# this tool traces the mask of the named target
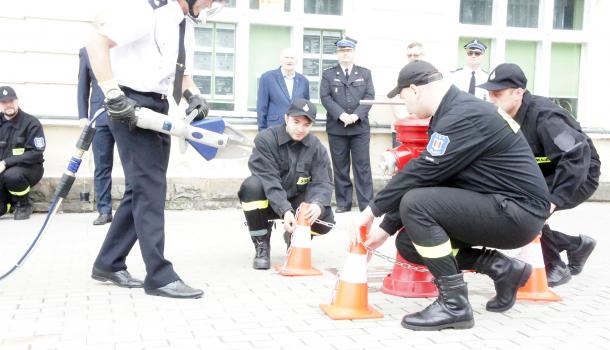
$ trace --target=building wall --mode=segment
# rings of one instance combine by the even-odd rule
[[[235,111],[214,111],[213,115],[249,118],[251,124],[241,127],[254,136],[254,112],[248,110],[251,79],[261,73],[250,74],[250,58],[258,54],[250,44],[250,27],[259,25],[289,28],[292,47],[303,48],[303,32],[307,28],[339,30],[358,40],[356,63],[372,69],[377,99],[382,99],[395,84],[397,73],[406,62],[405,52],[407,43],[417,41],[424,43],[428,60],[446,72],[458,67],[458,43],[461,37],[478,36],[489,38],[497,43],[490,52],[490,67],[503,62],[506,47],[503,39],[537,39],[541,44],[538,59],[549,53],[551,40],[582,44],[579,90],[579,120],[595,139],[603,159],[603,181],[609,181],[610,152],[606,111],[607,58],[610,54],[609,36],[610,2],[605,0],[585,0],[585,19],[582,31],[541,30],[533,32],[507,28],[503,25],[481,26],[459,24],[460,1],[439,0],[397,0],[365,1],[343,0],[343,16],[314,15],[302,13],[304,0],[291,0],[291,12],[249,10],[249,0],[236,0],[236,8],[225,8],[213,21],[223,23],[237,23],[235,35]],[[78,134],[76,100],[78,51],[92,33],[91,23],[98,11],[119,10],[121,0],[94,1],[70,0],[0,1],[0,33],[12,33],[4,36],[0,50],[0,85],[9,84],[16,88],[23,110],[43,118],[48,140],[46,176],[59,176],[63,170]],[[182,155],[174,146],[169,172],[171,177],[192,176],[241,176],[247,172],[244,162],[229,165],[219,161],[206,163],[192,152]],[[393,118],[391,108],[376,105],[371,111],[370,121],[374,127],[371,147],[374,175],[381,175],[377,169],[379,154],[390,144],[389,125]],[[537,62],[535,94],[548,92],[549,71],[548,62]],[[541,0],[541,21],[548,21],[552,6],[552,0]],[[494,16],[502,16],[502,8],[509,0],[495,0]],[[326,142],[324,132],[318,127],[315,132]],[[115,175],[120,176],[121,172],[117,157]],[[83,174],[91,173],[91,166],[83,166]],[[269,69],[277,67],[278,61],[269,61]]]

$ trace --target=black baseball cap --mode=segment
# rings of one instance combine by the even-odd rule
[[[397,86],[387,94],[387,98],[392,98],[400,93],[402,89],[411,85],[412,84],[418,86],[427,84],[431,82],[439,80],[443,78],[442,74],[438,70],[438,69],[428,62],[421,60],[417,60],[409,63],[400,70],[397,82]]]
[[[14,89],[9,86],[0,86],[0,102],[2,102],[8,100],[12,100],[17,99],[17,96],[14,90]]]
[[[317,112],[316,106],[311,102],[305,99],[301,98],[296,98],[291,104],[286,114],[293,117],[298,116],[305,116],[311,120],[311,121],[315,121]]]
[[[490,74],[486,83],[478,85],[478,87],[491,91],[502,90],[508,88],[521,88],[525,89],[527,84],[527,79],[523,71],[518,65],[511,63],[504,63],[497,66]]]

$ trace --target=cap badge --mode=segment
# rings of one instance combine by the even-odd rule
[[[2,93],[3,93],[4,96],[8,95],[8,91],[4,89]]]
[[[489,77],[489,80],[494,80],[496,76],[496,74],[495,70],[493,71],[492,72]]]
[[[307,104],[306,104],[302,107],[303,111],[308,112],[309,110],[309,108]]]

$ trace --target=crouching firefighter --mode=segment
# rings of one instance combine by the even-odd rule
[[[252,175],[244,180],[238,194],[246,219],[247,224],[256,252],[253,264],[253,269],[270,269],[270,237],[274,219],[283,218],[285,232],[283,238],[289,247],[292,233],[296,225],[295,209],[303,202],[311,203],[310,209],[305,213],[300,213],[310,222],[312,236],[326,234],[332,228],[317,221],[334,224],[334,218],[330,205],[333,186],[331,163],[326,150],[317,137],[309,134],[316,117],[316,106],[306,99],[294,99],[285,116],[285,123],[265,130],[258,134],[254,141],[255,147],[248,163]]]
[[[33,116],[26,113],[19,108],[17,96],[14,90],[8,86],[1,86],[0,91],[0,216],[5,215],[14,204],[14,220],[25,220],[29,218],[33,210],[29,195],[31,188],[39,182],[44,173],[43,164],[44,160],[43,155],[45,148],[45,139],[43,129],[40,122]]]

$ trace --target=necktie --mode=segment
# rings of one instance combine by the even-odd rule
[[[473,96],[475,93],[475,71],[472,71],[472,73],[469,85],[468,93],[472,94]]]
[[[347,67],[345,70],[345,76],[346,80],[349,80],[349,71]]]
[[[186,20],[183,20],[179,26],[179,44],[178,57],[177,59],[175,77],[173,91],[172,95],[178,105],[180,103],[182,92],[182,83],[185,67],[185,57],[186,55],[184,43],[185,29]]]

